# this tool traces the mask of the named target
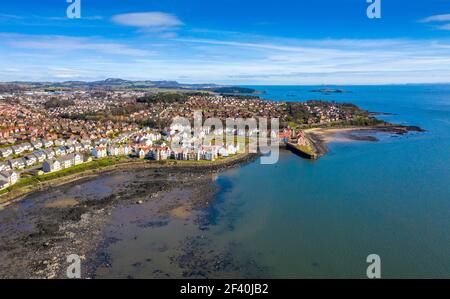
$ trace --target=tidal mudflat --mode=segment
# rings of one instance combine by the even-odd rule
[[[0,257],[2,261],[0,268],[0,278],[66,278],[67,258],[70,254],[78,254],[82,261],[82,278],[104,277],[145,277],[149,278],[168,277],[219,277],[227,274],[232,277],[246,269],[253,275],[260,270],[250,261],[236,261],[232,252],[235,248],[232,243],[225,247],[216,247],[204,234],[209,225],[208,207],[217,190],[215,179],[217,172],[200,168],[184,169],[138,169],[126,171],[115,171],[102,174],[97,177],[81,180],[29,195],[22,200],[6,207],[0,214]]]

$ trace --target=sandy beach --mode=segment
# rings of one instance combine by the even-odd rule
[[[370,132],[376,132],[370,128],[361,127],[357,128],[318,128],[308,129],[304,132],[308,134],[313,134],[321,137],[322,141],[326,143],[333,142],[340,142],[365,141],[377,141],[376,137],[370,136]],[[367,132],[367,135],[363,136],[359,135],[354,135],[355,132]]]
[[[375,142],[379,141],[375,135],[378,133],[382,133],[398,135],[402,135],[411,132],[424,132],[424,130],[416,126],[390,125],[369,126],[349,127],[314,128],[303,130],[311,142],[318,156],[322,156],[328,152],[327,143],[334,142],[354,142],[358,141]]]

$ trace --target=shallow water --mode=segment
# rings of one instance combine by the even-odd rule
[[[217,238],[238,241],[247,249],[258,253],[258,262],[269,267],[271,277],[365,277],[367,255],[374,253],[380,255],[382,262],[382,276],[387,277],[450,277],[450,88],[446,86],[388,86],[384,87],[345,87],[353,93],[320,96],[328,100],[349,101],[369,110],[396,113],[391,116],[383,116],[390,121],[405,124],[418,125],[426,129],[427,133],[415,133],[404,136],[377,134],[381,142],[330,143],[330,152],[324,157],[315,162],[306,161],[286,152],[282,153],[279,162],[274,165],[261,165],[257,162],[219,176],[219,183],[226,188],[219,196],[217,226],[214,230]],[[292,94],[297,91],[300,99],[309,95],[307,87],[261,87],[267,91],[265,97],[275,98],[281,94]]]
[[[318,87],[256,87],[267,92],[263,97],[275,99],[302,100],[314,98],[352,102],[371,111],[395,113],[382,118],[392,122],[422,126],[427,133],[413,133],[403,136],[383,134],[375,134],[380,142],[338,142],[329,144],[330,152],[316,162],[304,160],[286,151],[281,152],[279,162],[273,165],[261,165],[259,161],[221,173],[216,180],[221,189],[208,209],[195,212],[189,219],[165,219],[160,227],[131,225],[119,230],[122,238],[107,249],[113,265],[98,271],[99,277],[191,277],[274,277],[278,278],[315,277],[365,277],[368,255],[374,253],[381,256],[383,277],[450,277],[450,87],[441,85],[397,86],[343,87],[352,93],[322,95],[308,91]],[[206,265],[201,265],[198,260],[179,260],[186,257],[186,248],[202,253]],[[199,215],[207,218],[207,225],[199,225],[194,220]],[[221,259],[227,266],[211,267]],[[146,219],[145,215],[139,215],[139,219]]]

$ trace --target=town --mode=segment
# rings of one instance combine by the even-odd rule
[[[214,117],[224,120],[230,118],[279,118],[281,125],[279,135],[280,139],[285,142],[294,140],[299,146],[306,147],[311,146],[301,129],[316,125],[372,121],[367,111],[350,104],[339,104],[320,101],[288,102],[265,100],[252,96],[243,96],[219,94],[207,92],[176,92],[166,93],[135,90],[71,90],[12,90],[0,94],[0,190],[5,189],[17,183],[21,177],[44,175],[93,161],[110,157],[128,157],[132,159],[167,160],[212,161],[245,152],[245,144],[239,143],[218,144],[206,139],[211,130],[206,128],[197,141],[191,134],[182,134],[183,128],[170,127],[172,120],[176,117],[192,118],[195,111],[202,111],[203,117]],[[246,137],[252,132],[240,132],[233,130],[226,133]]]

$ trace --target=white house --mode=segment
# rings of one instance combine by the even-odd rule
[[[0,171],[7,171],[12,170],[10,164],[7,162],[0,162]]]
[[[1,179],[8,182],[11,185],[15,184],[18,180],[19,179],[19,175],[16,172],[12,171],[3,171],[5,172],[0,172],[0,179]]]
[[[27,166],[31,166],[37,163],[37,158],[32,154],[25,156],[25,161],[24,161],[26,165]]]
[[[163,160],[167,160],[170,154],[168,150],[164,149],[160,151],[160,159]]]
[[[27,142],[23,143],[21,145],[24,151],[31,151],[33,149],[33,145],[32,147],[31,143]]]
[[[50,147],[54,145],[54,142],[51,140],[43,140],[41,141],[43,146],[46,148]]]
[[[49,173],[47,172],[51,172],[61,170],[61,164],[58,160],[54,159],[50,159],[50,160],[44,162],[43,165],[43,171]]]
[[[73,166],[73,160],[71,156],[70,154],[70,156],[66,156],[58,159],[59,163],[60,161],[61,167],[61,168],[65,168],[63,169],[69,168]]]
[[[42,147],[42,142],[40,141],[34,141],[36,142],[31,142],[31,146],[32,145],[34,149],[41,149]]]
[[[84,150],[90,150],[92,146],[92,144],[90,140],[85,139],[81,141],[81,144]]]
[[[141,148],[138,153],[138,155],[140,159],[144,159],[146,155],[146,152]]]
[[[38,162],[44,162],[44,161],[46,158],[46,156],[44,152],[42,151],[36,151],[32,153],[36,158]]]
[[[108,150],[108,155],[113,156],[118,156],[119,154],[119,148],[115,146],[109,146],[107,152]]]
[[[53,159],[55,156],[55,151],[52,149],[46,149],[42,152],[45,154],[47,160],[48,159]]]
[[[76,142],[73,146],[76,152],[82,151],[83,149],[83,147],[80,143]]]
[[[78,141],[74,138],[71,138],[67,140],[65,145],[73,145]]]
[[[17,159],[8,160],[8,161],[10,165],[11,169],[23,169],[25,167],[25,163],[24,162],[21,158],[17,158]]]
[[[121,146],[118,148],[119,154],[120,155],[124,155],[126,156],[130,154],[131,150],[129,146]]]
[[[68,154],[75,152],[75,148],[74,145],[66,145],[65,147],[67,155]]]
[[[72,155],[73,165],[77,165],[82,164],[84,159],[83,155],[76,153]]]
[[[13,152],[11,148],[9,147],[5,148],[0,148],[0,156],[4,158],[8,157],[8,156],[12,155]]]
[[[28,142],[27,142],[25,143],[24,143],[21,145],[23,149],[23,151],[31,151],[33,148],[32,144]]]
[[[64,146],[60,146],[60,147],[55,148],[55,156],[61,156],[66,154],[65,148]]]
[[[13,154],[18,155],[16,154],[20,154],[25,150],[21,147],[23,146],[16,145],[14,146],[12,146],[11,149]]]
[[[57,139],[56,141],[55,139],[54,145],[57,146],[64,146],[66,143],[64,139]]]
[[[97,158],[103,158],[107,156],[107,151],[105,147],[103,146],[97,146],[92,149],[92,155]]]
[[[238,148],[232,145],[228,145],[227,148],[228,153],[231,155],[233,155],[237,153],[238,149]]]

